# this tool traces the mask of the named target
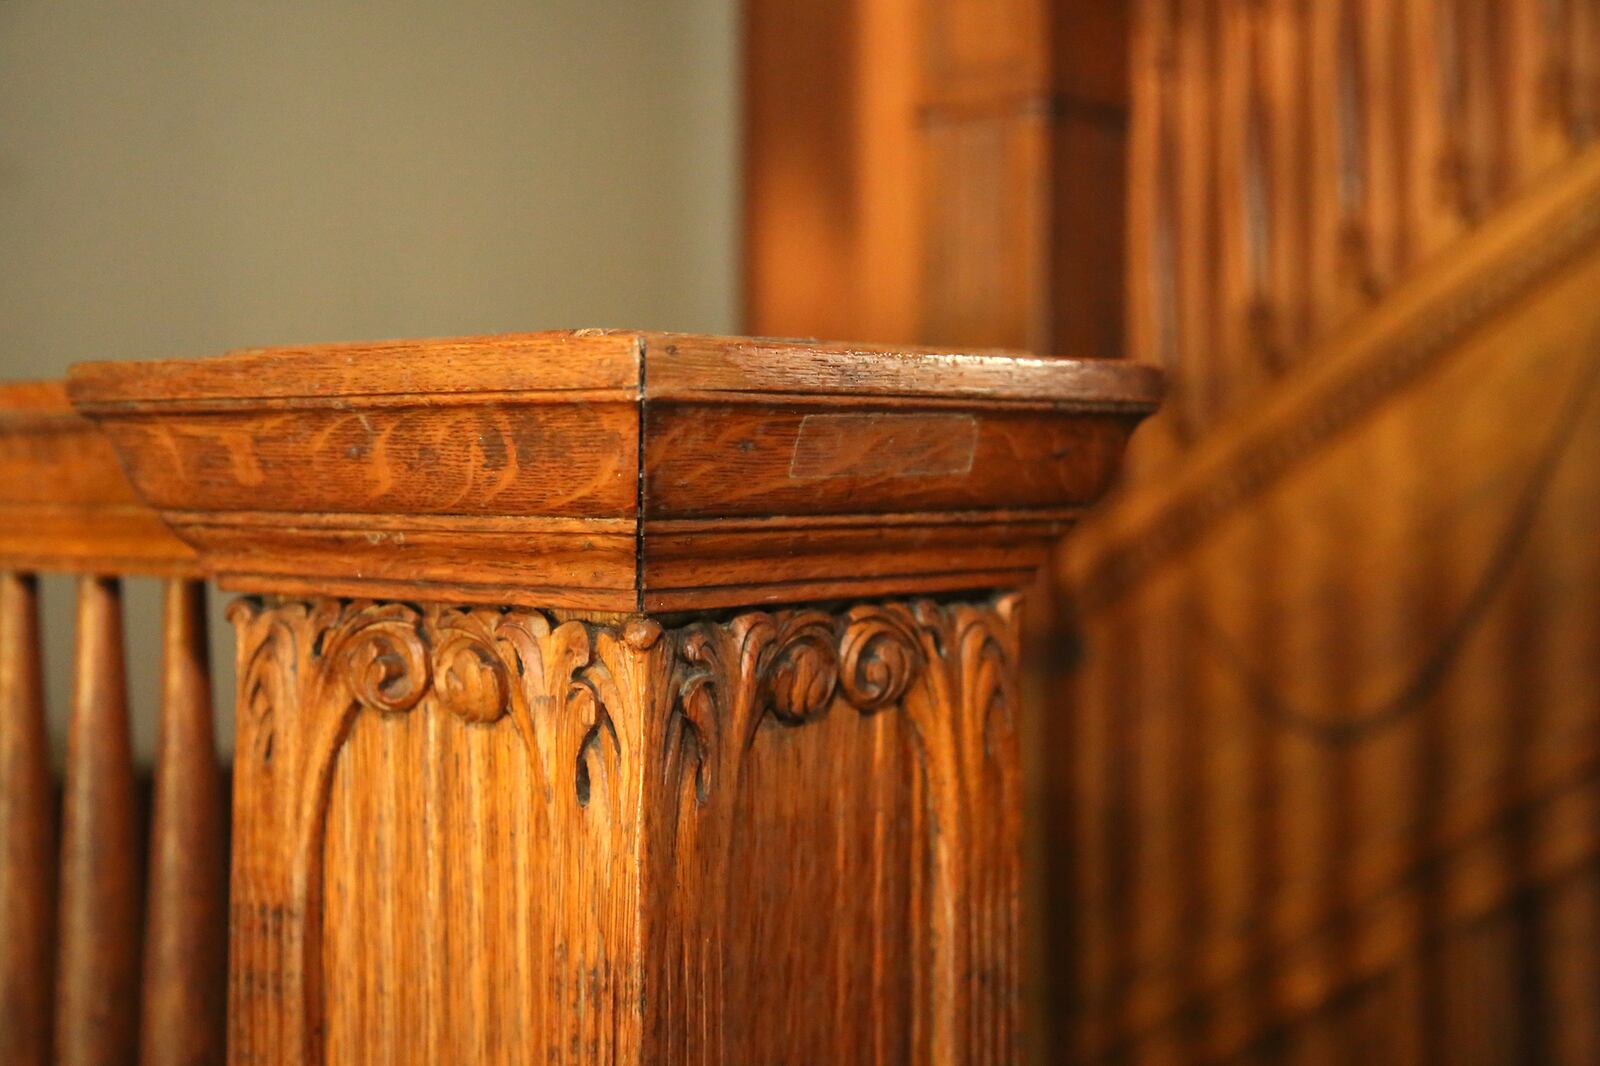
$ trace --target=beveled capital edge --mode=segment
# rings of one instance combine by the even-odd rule
[[[662,612],[1005,588],[1025,585],[1051,544],[1110,483],[1130,433],[1160,398],[1160,372],[1142,365],[1033,356],[601,330],[243,351],[215,359],[82,364],[72,369],[67,388],[76,410],[105,429],[137,491],[225,586],[245,591],[508,604],[609,612]]]

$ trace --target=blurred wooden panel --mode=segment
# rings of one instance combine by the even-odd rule
[[[799,5],[775,0],[747,0],[745,21],[744,144],[744,330],[770,336],[809,336],[903,342],[918,336],[921,231],[916,110],[920,75],[918,5],[911,0],[827,0]]]
[[[1126,4],[1091,0],[862,0],[801,5],[752,0],[747,5],[745,193],[745,330],[762,335],[813,335],[882,342],[1004,347],[1114,356],[1122,349],[1123,160],[1126,136]]]
[[[1559,884],[1574,900],[1589,899],[1600,834],[1600,406],[1600,151],[1593,151],[1479,227],[1341,334],[1305,353],[1306,367],[1214,434],[1165,480],[1136,489],[1084,531],[1069,563],[1082,655],[1071,685],[1072,735],[1058,750],[1076,751],[1074,863],[1076,1046],[1082,1061],[1318,1061],[1580,1062],[1559,1052],[1589,1039],[1595,1006],[1556,988],[1587,989],[1600,973],[1600,953],[1551,952],[1551,924],[1592,921],[1582,902],[1545,903]]]
[[[1448,251],[1456,239],[1519,196],[1593,140],[1600,85],[1593,73],[1600,48],[1600,6],[1593,0],[1348,0],[1136,0],[1131,32],[1132,129],[1129,136],[1127,290],[1129,355],[1166,365],[1176,380],[1167,415],[1140,450],[1142,476],[1155,477],[1210,430],[1224,424],[1311,352],[1315,343],[1352,323],[1394,286]]]

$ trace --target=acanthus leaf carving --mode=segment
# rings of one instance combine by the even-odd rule
[[[838,678],[838,660],[836,627],[831,616],[821,611],[799,611],[782,618],[777,624],[770,648],[760,667],[761,682],[775,717],[786,724],[800,724],[824,712],[832,702]]]
[[[443,706],[465,720],[475,722],[493,722],[507,712],[511,685],[506,676],[506,665],[494,644],[479,638],[476,634],[462,630],[445,632],[433,651],[432,661],[435,692]]]
[[[350,696],[363,706],[386,714],[400,713],[414,707],[431,686],[432,674],[430,657],[420,632],[418,609],[402,603],[375,603],[358,601],[350,604],[321,632],[313,646],[323,665],[318,677],[324,685],[348,686]]]
[[[907,610],[901,605],[858,605],[847,612],[840,654],[842,687],[847,700],[861,712],[871,712],[899,703],[922,664],[922,655]]]
[[[290,847],[241,881],[242,967],[275,966],[280,944],[295,957],[283,992],[299,1004],[294,1038],[314,1062],[321,1031],[321,854],[334,762],[356,716],[446,712],[469,729],[512,728],[529,754],[527,787],[543,799],[543,838],[562,883],[610,884],[618,868],[637,880],[615,891],[648,893],[674,935],[655,966],[706,976],[696,1002],[719,1003],[724,960],[718,932],[732,898],[728,882],[740,813],[740,778],[763,723],[798,729],[847,707],[862,715],[904,713],[926,776],[930,931],[915,950],[929,968],[928,989],[955,997],[964,973],[982,971],[992,1014],[1007,1012],[1015,984],[1007,953],[966,941],[966,915],[976,915],[1003,941],[1014,934],[1013,885],[1000,875],[1017,833],[1009,815],[979,831],[983,811],[1015,803],[1013,744],[1015,627],[1011,599],[974,603],[923,600],[750,612],[668,628],[651,619],[560,621],[542,611],[318,599],[241,601],[231,612],[240,634],[242,778],[256,801],[253,819],[279,821]],[[923,1025],[929,1045],[957,1058],[962,1035],[934,1012]],[[573,926],[552,933],[554,946],[582,944],[588,928],[576,912]],[[706,889],[687,899],[672,893],[688,870]],[[248,914],[289,915],[290,932]],[[670,1008],[660,995],[637,1008],[655,1015]],[[607,959],[604,948],[591,945],[589,958]]]

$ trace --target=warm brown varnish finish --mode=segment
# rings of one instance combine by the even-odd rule
[[[150,849],[141,1018],[141,1063],[216,1063],[223,1058],[224,982],[226,947],[226,862],[223,851],[228,811],[216,759],[206,638],[204,585],[183,578],[166,581],[163,623],[163,680]]]
[[[45,724],[40,657],[37,584],[31,576],[0,575],[0,824],[4,834],[0,857],[0,944],[4,945],[4,960],[0,964],[0,1059],[23,1066],[42,1066],[50,1061],[56,922],[56,813]]]
[[[135,1054],[137,1035],[141,893],[133,775],[126,708],[120,589],[115,579],[84,577],[79,582],[77,649],[74,664],[74,693],[69,732],[62,838],[60,913],[61,956],[58,978],[56,1042],[57,1060],[65,1066],[100,1066],[126,1062]]]
[[[1600,555],[1596,286],[1600,284],[1599,3],[1532,0],[1266,3],[1144,1],[1133,23],[1128,354],[1170,370],[1173,401],[1131,450],[1129,483],[1066,552],[1081,654],[1062,687],[1052,750],[1071,770],[1057,796],[1056,854],[1064,854],[1059,958],[1070,958],[1073,1062],[1592,1063],[1599,1054],[1600,821],[1595,820],[1595,737],[1600,734]]]
[[[842,609],[746,613],[667,629],[652,620],[562,622],[539,610],[414,608],[394,602],[246,600],[239,603],[241,702],[233,945],[232,1044],[237,1061],[1013,1062],[1017,1037],[1014,604],[894,602]]]
[[[223,842],[227,815],[218,780],[204,648],[203,585],[195,580],[195,554],[135,495],[105,434],[70,409],[60,382],[0,386],[0,843],[0,1062],[21,1064],[142,1062],[146,1066],[185,1066],[222,1061],[225,897]],[[129,749],[122,639],[121,574],[168,577],[162,722],[153,804]],[[53,773],[41,683],[37,572],[77,574],[79,602],[73,697],[64,779]],[[149,836],[149,864],[141,849]]]
[[[1160,377],[1144,367],[1022,356],[610,330],[242,352],[215,360],[80,366],[68,385],[78,409],[107,430],[136,487],[215,576],[247,595],[233,606],[239,655],[229,962],[228,1053],[232,1062],[1006,1063],[1020,1058],[1020,823],[1017,588],[1112,477],[1130,431],[1155,403]]]
[[[1025,578],[1080,510],[1104,491],[1130,430],[1156,401],[1159,376],[1149,369],[1099,361],[1029,359],[1005,354],[594,330],[236,353],[223,359],[77,366],[68,387],[80,409],[106,427],[135,485],[229,588],[457,600],[608,611],[662,611],[1014,585]]]
[[[1600,459],[1594,290],[1600,283],[1600,156],[1590,155],[1540,193],[1479,227],[1450,262],[1422,272],[1353,329],[1306,358],[1315,362],[1269,405],[1210,442],[1174,477],[1131,494],[1092,529],[1072,571],[1084,652],[1072,690],[1077,718],[1062,747],[1075,753],[1076,967],[1084,993],[1077,1052],[1089,1062],[1175,1057],[1247,1062],[1278,1043],[1339,1061],[1351,1046],[1377,1046],[1398,1062],[1466,1060],[1489,1040],[1486,1062],[1589,1062],[1597,1032],[1588,990],[1600,968],[1587,927],[1596,911],[1595,723],[1600,720],[1600,659],[1596,659]]]
[[[743,280],[745,330],[785,336],[848,336],[899,344],[1003,346],[1104,357],[1123,356],[1129,0],[824,0],[797,6],[785,0],[747,0],[745,5]]]
[[[138,500],[103,432],[72,411],[60,381],[0,385],[0,561],[13,570],[66,571],[112,573],[180,573],[193,570],[194,553],[168,530],[153,510]]]
[[[1058,617],[1039,599],[1026,614],[1055,631],[1029,645],[1039,677],[1042,926],[1051,929],[1044,988],[1060,1036],[1039,1051],[1056,1061],[1123,1063],[1589,1063],[1600,1059],[1600,902],[1592,745],[1596,708],[1594,352],[1594,142],[1600,126],[1600,5],[1593,0],[930,0],[808,5],[803,19],[781,0],[752,0],[748,83],[747,329],[927,343],[1026,343],[1044,350],[1121,354],[1168,370],[1173,397],[1131,448],[1127,483],[1066,544]],[[1049,284],[1008,289],[1029,299],[950,300],[1022,278],[1044,256]],[[959,117],[934,101],[978,97]],[[1006,106],[1045,116],[1030,131]],[[1057,94],[1040,93],[1043,56]]]

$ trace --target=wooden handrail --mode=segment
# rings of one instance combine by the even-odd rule
[[[1129,434],[1159,398],[1159,374],[1138,366],[1029,357],[609,330],[240,352],[214,360],[80,365],[67,384],[77,416],[51,408],[86,450],[112,447],[133,489],[124,516],[152,536],[111,550],[82,501],[0,500],[17,567],[66,562],[87,573],[126,573],[128,562],[213,579],[235,591],[239,662],[229,935],[228,1058],[237,1063],[381,1061],[1014,1061],[1018,1053],[1019,853],[1016,590],[1112,477]],[[183,1013],[210,1014],[204,990],[169,980],[178,967],[212,967],[209,855],[208,727],[193,586],[174,583],[168,591],[168,663],[141,1039],[148,1061],[213,1056],[202,1022],[192,1042],[161,1039]],[[114,667],[109,581],[85,582],[86,654]],[[65,515],[85,541],[49,554],[50,538],[25,537],[23,514]],[[114,672],[85,677],[84,705],[104,717]],[[195,839],[198,870],[169,845]],[[85,1005],[58,1023],[64,1047]],[[89,922],[71,909],[71,945]]]
[[[0,385],[0,564],[12,570],[188,576],[199,574],[195,552],[171,533],[153,509],[139,501],[109,442],[99,429],[72,410],[62,382],[44,381]]]
[[[1304,369],[1238,423],[1212,435],[1159,480],[1126,493],[1099,515],[1088,535],[1075,544],[1069,564],[1070,581],[1081,609],[1095,610],[1160,572],[1161,567],[1203,539],[1215,523],[1250,498],[1265,491],[1295,463],[1375,410],[1385,399],[1410,385],[1452,353],[1460,341],[1600,242],[1600,148],[1590,148],[1533,187],[1523,198],[1460,240],[1451,255],[1416,273],[1367,314],[1329,337],[1303,356]]]

